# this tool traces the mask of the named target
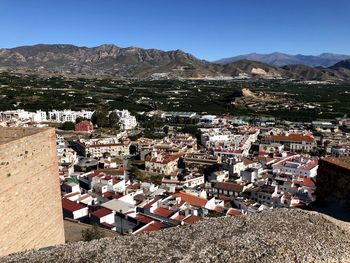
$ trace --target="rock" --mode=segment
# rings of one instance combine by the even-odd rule
[[[80,242],[63,245],[43,250],[35,250],[14,254],[0,259],[0,262],[82,262],[350,262],[350,234],[326,219],[322,215],[295,209],[277,209],[267,212],[246,216],[206,219],[189,226],[169,228],[162,231],[151,232],[135,236],[122,236],[114,238],[106,238],[89,242]]]

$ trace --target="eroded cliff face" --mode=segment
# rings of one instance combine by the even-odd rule
[[[88,242],[81,242],[63,245],[40,251],[31,251],[13,255],[0,259],[1,262],[131,262],[350,262],[350,234],[326,219],[322,215],[298,210],[280,209],[249,216],[245,216],[208,219],[189,226],[172,228],[161,231],[134,236],[128,236],[109,238]]]

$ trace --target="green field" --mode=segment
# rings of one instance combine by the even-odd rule
[[[22,109],[29,110],[73,109],[71,110],[88,109],[92,110],[102,107],[109,109],[127,109],[133,112],[138,111],[148,111],[157,109],[168,111],[185,111],[206,112],[212,114],[250,115],[259,116],[259,115],[279,117],[283,119],[305,121],[317,119],[326,119],[338,117],[350,113],[350,84],[329,84],[325,85],[317,84],[310,85],[283,81],[256,80],[252,81],[204,81],[178,80],[148,81],[99,79],[66,79],[59,77],[43,78],[27,75],[11,75],[3,72],[0,76],[0,110]],[[276,94],[285,98],[304,104],[308,103],[319,104],[316,109],[281,110],[261,109],[232,106],[227,97],[243,88],[248,88],[254,92],[263,92],[269,94]]]

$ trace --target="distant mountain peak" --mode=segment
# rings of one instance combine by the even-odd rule
[[[17,71],[29,73],[48,75],[52,74],[84,76],[99,76],[137,78],[151,78],[160,76],[171,79],[186,78],[204,79],[211,78],[217,79],[237,77],[266,78],[289,78],[305,80],[350,80],[349,60],[350,56],[330,54],[326,53],[320,56],[290,55],[278,52],[267,54],[252,53],[227,59],[225,63],[217,64],[198,59],[191,54],[179,49],[168,51],[164,51],[157,49],[145,49],[137,47],[122,48],[112,44],[105,44],[94,47],[80,47],[68,44],[39,44],[31,46],[24,46],[8,49],[0,49],[0,67],[4,70]],[[318,65],[320,60],[329,63],[339,56],[346,56],[344,60],[329,68],[324,67],[325,63]],[[311,60],[314,67],[308,65]],[[280,65],[284,65],[281,69]]]
[[[342,60],[350,58],[350,55],[346,55],[327,53],[323,53],[317,56],[311,55],[302,55],[304,54],[291,55],[279,52],[274,52],[269,54],[249,53],[249,54],[232,57],[221,59],[214,62],[221,64],[226,64],[243,59],[253,60],[258,61],[269,64],[275,66],[279,66],[277,67],[284,66],[290,64],[301,64],[314,67],[316,66],[329,67]]]

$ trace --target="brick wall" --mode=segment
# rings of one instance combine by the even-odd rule
[[[0,241],[0,256],[23,250],[44,247],[64,243],[64,232],[60,193],[56,152],[56,138],[54,129],[14,128],[0,128],[0,135]]]

